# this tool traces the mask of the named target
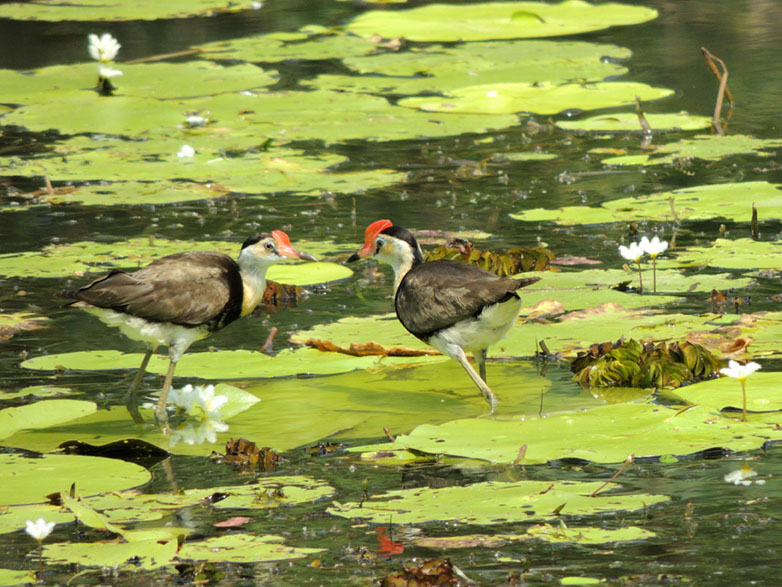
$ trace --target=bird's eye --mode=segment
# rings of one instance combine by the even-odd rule
[[[385,244],[385,240],[382,238],[377,238],[376,241],[376,254],[379,253],[382,248]]]
[[[264,245],[265,249],[268,251],[273,251],[274,249],[274,244],[271,242],[266,242]]]

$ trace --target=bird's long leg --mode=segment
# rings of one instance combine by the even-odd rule
[[[478,351],[474,355],[476,361],[479,367],[479,371],[481,379],[487,384],[486,367],[487,350],[489,350],[485,348]]]
[[[155,412],[157,421],[160,426],[165,429],[168,421],[166,406],[167,402],[167,398],[171,385],[177,362],[171,358],[159,399]]]
[[[495,395],[486,383],[475,370],[469,362],[463,349],[459,346],[455,344],[448,344],[446,348],[446,353],[458,361],[468,374],[479,389],[484,398],[490,404],[490,414],[493,415],[496,408],[497,402]]]
[[[131,416],[136,424],[143,424],[144,420],[139,411],[138,402],[137,389],[145,373],[149,362],[152,355],[157,348],[151,346],[147,348],[146,353],[138,370],[125,397],[125,404]]]

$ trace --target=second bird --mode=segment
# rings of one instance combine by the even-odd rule
[[[488,347],[504,337],[516,321],[522,303],[517,290],[539,281],[539,277],[517,279],[508,277],[502,277],[465,262],[446,260],[425,262],[419,244],[407,229],[395,225],[389,220],[378,220],[366,228],[364,246],[349,258],[349,262],[373,256],[382,262],[391,265],[394,271],[395,308],[398,319],[409,332],[441,352],[459,362],[479,389],[494,413],[498,401],[486,382],[485,364]],[[472,352],[479,367],[480,374],[476,372],[466,357],[465,351]]]

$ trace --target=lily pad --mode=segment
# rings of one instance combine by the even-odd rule
[[[634,222],[638,221],[667,222],[675,220],[674,211],[678,220],[702,220],[722,218],[738,222],[750,222],[753,202],[757,207],[760,222],[778,218],[782,212],[782,192],[779,184],[773,184],[763,181],[705,185],[642,196],[607,201],[597,207],[575,206],[549,210],[539,208],[511,214],[511,218],[530,222],[551,221],[564,225],[598,224],[612,222]],[[686,251],[679,259],[688,257]]]
[[[619,484],[609,483],[600,494],[590,495],[601,487],[601,482],[588,483],[561,481],[519,481],[515,482],[483,482],[460,487],[402,489],[371,496],[362,502],[336,503],[328,509],[329,513],[342,517],[366,520],[372,523],[417,524],[438,521],[452,521],[462,524],[486,525],[556,519],[560,515],[582,516],[629,510],[639,510],[668,500],[669,496],[646,494],[623,494],[611,493],[612,489],[621,488]]]
[[[370,11],[359,16],[348,24],[348,30],[364,37],[376,35],[386,38],[403,38],[414,41],[431,42],[477,41],[494,39],[547,37],[569,35],[604,29],[613,26],[638,24],[657,18],[657,11],[646,7],[609,3],[595,5],[579,0],[567,0],[556,4],[547,4],[539,2],[490,2],[478,4],[455,5],[433,4],[408,10],[390,11]]]
[[[188,559],[218,562],[233,562],[242,563],[293,560],[301,558],[324,551],[326,549],[320,548],[292,547],[283,544],[284,537],[272,535],[253,535],[236,533],[220,536],[197,542],[186,542],[178,552],[178,558],[183,559]]]
[[[42,199],[51,204],[71,204],[106,206],[157,205],[191,201],[212,199],[222,197],[229,193],[224,187],[217,185],[208,185],[186,182],[163,181],[151,183],[139,181],[135,182],[122,182],[95,184],[56,189],[54,194],[41,194]]]
[[[125,461],[96,457],[73,455],[43,455],[36,458],[13,454],[1,454],[0,465],[3,469],[5,481],[0,488],[0,504],[20,504],[46,501],[48,494],[69,491],[71,485],[75,483],[77,493],[85,496],[100,492],[110,492],[137,486],[148,482],[151,476],[145,468]]]
[[[768,157],[773,155],[767,151],[779,148],[782,144],[782,139],[758,139],[744,135],[710,135],[698,136],[654,148],[652,152],[634,155],[622,155],[603,159],[603,163],[607,165],[662,165],[686,163],[687,159],[698,159],[710,161],[720,160],[728,156],[739,154],[749,154],[762,157]]]
[[[291,60],[314,60],[337,59],[368,54],[374,51],[377,47],[375,43],[357,36],[330,32],[326,35],[321,31],[316,31],[309,36],[306,32],[282,35],[275,33],[209,43],[198,47],[202,57],[220,60],[230,59],[252,62],[275,62]]]
[[[779,269],[782,264],[782,244],[778,241],[765,242],[744,238],[731,240],[719,238],[715,240],[711,246],[703,247],[691,247],[677,254],[677,262],[712,266],[725,268],[742,269]]]
[[[469,86],[452,90],[444,98],[436,97],[411,97],[399,101],[400,106],[419,109],[429,112],[435,112],[483,114],[505,114],[521,112],[532,112],[543,115],[553,115],[568,109],[577,108],[583,110],[601,109],[633,103],[637,97],[645,101],[663,98],[673,94],[672,90],[657,88],[636,82],[599,82],[586,84],[577,84],[573,83],[557,85],[546,83],[539,84],[519,83],[503,83]]]
[[[19,585],[27,585],[35,581],[35,575],[34,571],[25,571],[6,569],[0,569],[0,584],[9,587]]]
[[[54,544],[48,544],[43,547],[43,557],[49,564],[76,564],[86,567],[102,567],[117,568],[125,570],[152,570],[173,563],[178,549],[177,539],[171,539],[166,542],[162,543],[154,539],[130,542],[65,542]]]
[[[24,277],[62,277],[67,276],[82,277],[88,273],[95,274],[97,265],[101,274],[116,268],[133,270],[143,267],[155,259],[170,254],[191,250],[214,250],[230,255],[237,255],[240,245],[223,241],[204,241],[197,243],[164,239],[144,238],[135,238],[115,243],[106,243],[85,241],[61,245],[49,245],[41,251],[15,253],[0,255],[0,274]],[[309,285],[342,279],[350,276],[353,272],[342,264],[321,262],[302,264],[279,264],[270,268],[267,274],[267,279],[291,285]],[[293,234],[293,245],[307,252],[306,244],[296,240]]]
[[[782,439],[782,429],[776,425],[782,421],[782,414],[768,414],[743,422],[721,417],[719,413],[704,406],[677,411],[652,404],[610,404],[581,412],[565,413],[507,421],[495,420],[457,420],[437,426],[421,425],[408,435],[397,436],[392,446],[432,454],[442,454],[482,459],[492,462],[517,463],[520,446],[527,445],[522,464],[538,464],[557,459],[574,458],[597,462],[622,462],[631,454],[637,457],[658,457],[662,455],[687,455],[715,447],[719,447],[736,451],[757,449],[770,439]]]
[[[643,132],[637,114],[633,113],[625,113],[605,114],[591,117],[568,120],[559,120],[555,122],[556,126],[565,130],[589,132]],[[654,133],[675,130],[698,130],[711,127],[712,121],[711,117],[690,114],[686,112],[666,114],[649,113],[644,115]]]
[[[8,392],[0,391],[0,399],[4,400],[20,398],[31,396],[38,398],[50,398],[59,397],[72,394],[74,392],[69,388],[50,385],[39,385],[35,386],[28,386],[16,392]]]
[[[467,43],[448,47],[438,45],[412,49],[402,52],[344,58],[345,65],[363,74],[356,76],[324,74],[304,84],[322,89],[361,92],[403,94],[419,94],[423,92],[444,92],[471,85],[501,83],[511,80],[533,84],[545,82],[558,84],[576,81],[597,81],[625,73],[627,69],[614,61],[630,57],[630,50],[612,45],[565,41],[512,41],[506,42]]]
[[[738,380],[727,377],[722,377],[714,380],[680,388],[676,390],[675,395],[688,402],[718,411],[726,407],[742,408],[742,398],[741,385]],[[782,411],[782,395],[777,390],[779,378],[776,373],[766,373],[760,372],[752,375],[746,382],[748,419],[752,421],[763,420],[764,416],[760,414],[751,414],[750,411],[763,412],[778,410]]]
[[[21,430],[32,430],[50,427],[82,417],[95,411],[98,407],[93,402],[65,399],[55,399],[53,400],[44,400],[21,406],[6,408],[0,411],[0,439],[6,438]]]
[[[152,0],[141,0],[131,3],[119,3],[115,5],[108,5],[101,0],[81,0],[77,3],[63,2],[59,0],[41,0],[34,3],[22,2],[11,2],[0,5],[0,17],[19,20],[62,21],[104,21],[149,20],[192,17],[197,16],[210,16],[221,13],[238,11],[246,9],[245,5],[224,0],[173,0],[163,3]]]

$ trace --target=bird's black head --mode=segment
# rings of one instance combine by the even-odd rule
[[[403,256],[409,257],[412,265],[423,262],[423,257],[416,239],[408,229],[395,225],[389,220],[380,220],[373,223],[366,229],[364,246],[349,258],[348,262],[371,256],[376,256],[382,261],[393,264],[391,258]]]
[[[241,248],[244,249],[257,243],[267,238],[270,238],[272,235],[268,233],[261,233],[249,237],[244,241]]]

